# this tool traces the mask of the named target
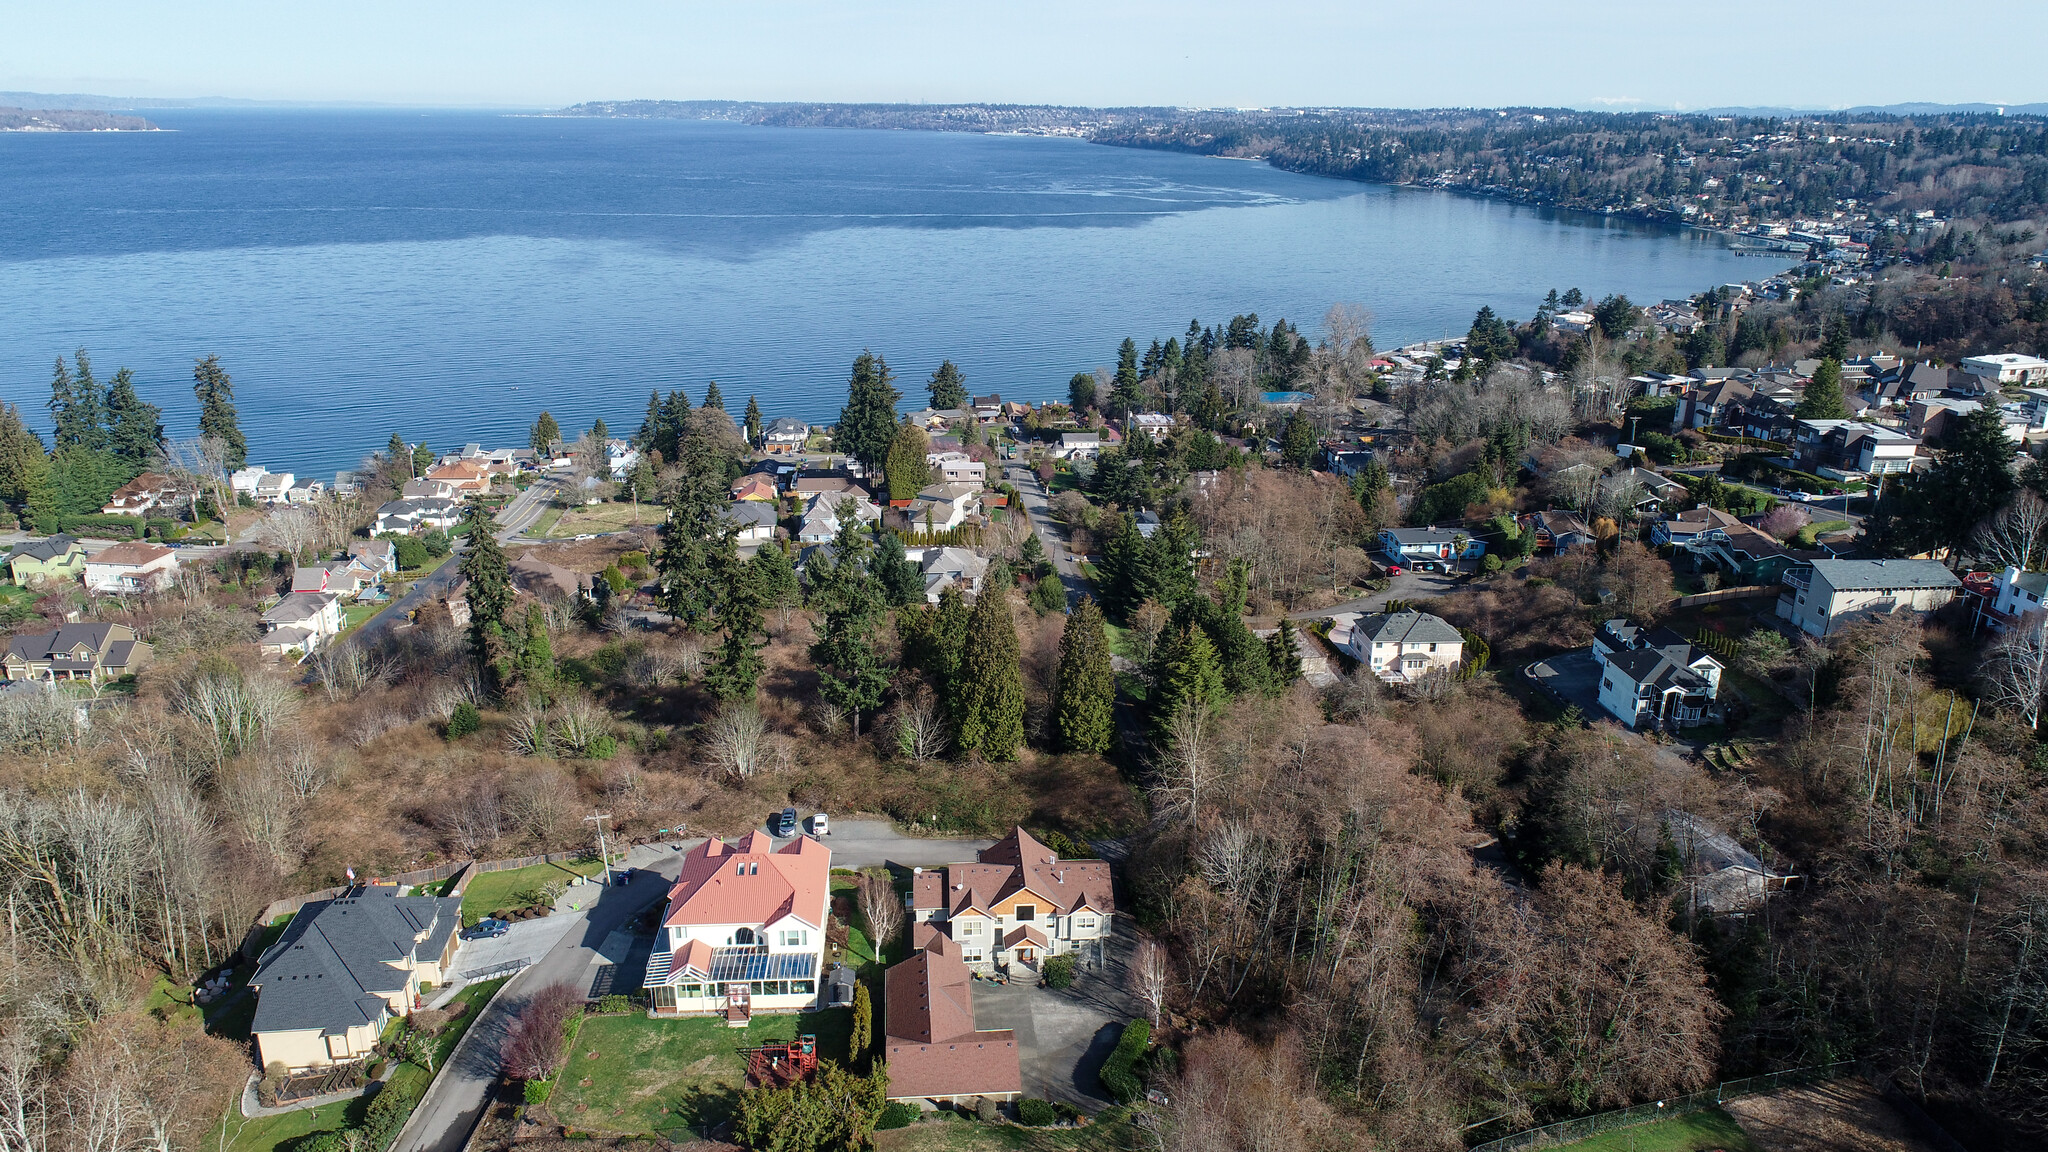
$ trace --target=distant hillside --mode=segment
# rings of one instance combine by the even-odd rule
[[[554,115],[654,119],[721,120],[778,127],[829,127],[990,133],[1009,132],[1082,135],[1138,116],[1171,116],[1175,110],[1166,108],[1101,109],[1047,105],[965,104],[930,105],[633,100],[585,102],[562,110]]]
[[[84,132],[89,131],[158,131],[157,125],[143,118],[94,110],[31,109],[0,107],[0,131]]]

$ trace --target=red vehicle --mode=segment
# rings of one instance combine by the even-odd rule
[[[1386,571],[1389,576],[1397,576],[1403,572],[1403,568],[1399,565],[1390,565],[1387,566]]]

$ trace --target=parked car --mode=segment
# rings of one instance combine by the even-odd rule
[[[507,921],[494,918],[483,918],[463,935],[468,939],[488,939],[501,937],[508,932],[510,925]]]
[[[1395,564],[1386,565],[1386,571],[1389,576],[1399,576],[1403,571],[1402,566]]]
[[[1798,502],[1808,502],[1814,499],[1812,495],[1802,490],[1793,490],[1787,493],[1789,499]]]
[[[810,820],[810,831],[813,836],[823,837],[830,834],[828,813],[818,812],[813,815]]]
[[[787,807],[771,818],[769,830],[773,836],[784,838],[796,835],[798,830],[798,817],[795,807]]]

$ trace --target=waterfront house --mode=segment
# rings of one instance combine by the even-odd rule
[[[101,510],[102,515],[123,515],[141,518],[153,510],[173,504],[179,497],[179,486],[172,478],[155,472],[144,472],[114,491]]]
[[[764,428],[761,447],[764,452],[775,454],[797,453],[804,450],[811,432],[810,426],[804,422],[791,417],[783,416],[774,418]]]
[[[446,984],[459,937],[462,898],[413,895],[396,885],[358,886],[342,897],[307,903],[292,919],[278,940],[262,955],[248,986],[257,998],[251,1029],[259,1065],[281,1064],[292,1071],[328,1067],[369,1058],[391,1019],[411,1015],[423,986]]]
[[[766,834],[757,830],[734,844],[713,836],[684,855],[678,880],[671,887],[644,981],[654,1013],[662,1015],[722,1015],[730,1026],[745,1027],[753,1012],[790,1012],[817,1007],[829,915],[830,850],[817,840],[803,835],[777,850]]]
[[[464,510],[462,502],[444,498],[421,498],[390,501],[379,507],[373,533],[380,535],[387,533],[415,534],[434,528],[449,529],[458,525],[462,519]]]

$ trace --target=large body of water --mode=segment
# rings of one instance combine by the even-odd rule
[[[719,123],[532,118],[479,113],[158,111],[163,134],[0,134],[0,395],[46,429],[49,370],[56,355],[87,346],[102,378],[128,365],[175,437],[192,435],[191,361],[216,352],[234,379],[253,461],[315,474],[352,466],[396,431],[442,449],[468,442],[519,443],[543,407],[573,431],[602,416],[614,430],[637,428],[649,389],[686,388],[694,398],[715,378],[735,411],[754,393],[767,414],[835,419],[851,360],[865,347],[886,356],[910,401],[942,357],[960,364],[973,391],[1026,399],[1061,397],[1071,374],[1107,364],[1125,335],[1144,342],[1246,312],[1295,320],[1306,334],[1332,302],[1369,307],[1380,346],[1463,332],[1479,304],[1525,318],[1548,287],[1659,300],[1765,271],[1704,235],[1420,190],[1381,188],[1278,172],[1261,164],[1110,148],[1068,140],[945,134],[759,128]]]

